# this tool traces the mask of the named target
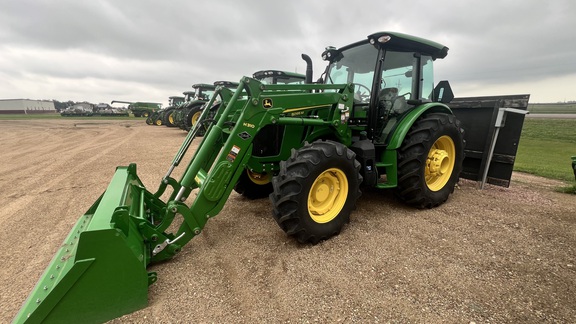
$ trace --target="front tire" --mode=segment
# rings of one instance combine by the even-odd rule
[[[257,199],[268,197],[273,190],[271,180],[273,176],[269,173],[265,173],[261,174],[253,172],[249,170],[245,170],[240,177],[237,183],[234,188],[235,191],[245,197],[252,200]]]
[[[274,207],[273,216],[281,228],[289,235],[294,237],[301,243],[310,243],[314,244],[339,234],[343,226],[349,222],[350,215],[360,194],[359,186],[362,181],[359,162],[355,160],[355,153],[342,144],[330,141],[318,141],[293,151],[291,157],[286,161],[280,162],[280,173],[272,179],[273,191],[270,197]]]
[[[395,191],[396,195],[405,202],[419,208],[430,208],[438,206],[445,202],[453,191],[461,173],[464,156],[464,132],[455,116],[443,113],[432,113],[421,117],[414,124],[406,136],[398,152],[398,186]]]
[[[189,131],[198,123],[201,113],[202,115],[201,105],[197,105],[199,106],[192,107],[187,113],[185,119],[184,130]]]
[[[167,126],[168,127],[175,127],[174,120],[174,116],[175,110],[171,108],[172,109],[167,109],[162,116],[162,124]]]

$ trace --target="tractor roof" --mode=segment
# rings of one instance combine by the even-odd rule
[[[304,75],[297,73],[284,71],[276,70],[262,70],[254,73],[253,74],[253,78],[257,79],[261,79],[267,77],[279,77],[277,76],[286,77],[296,78],[300,79],[305,80],[305,75]]]
[[[197,89],[199,88],[207,90],[215,90],[215,86],[213,84],[209,84],[199,83],[200,84],[196,84],[192,85],[192,88]]]
[[[170,96],[169,99],[184,99],[184,97],[180,96]]]
[[[382,31],[384,32],[377,32],[367,36],[367,39],[343,47],[339,49],[330,46],[322,55],[323,59],[328,59],[331,57],[336,57],[338,52],[367,43],[386,49],[390,49],[402,51],[414,51],[425,55],[429,55],[434,59],[447,57],[448,47],[433,41],[410,35],[394,32]],[[329,53],[330,55],[325,55]]]
[[[226,81],[216,81],[215,83],[214,81],[214,86],[221,86],[219,85],[229,88],[237,88],[239,84],[238,82]]]

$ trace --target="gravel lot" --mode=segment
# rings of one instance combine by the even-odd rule
[[[350,223],[339,236],[314,246],[301,245],[286,236],[271,217],[271,206],[268,200],[249,201],[233,193],[221,214],[210,221],[201,235],[190,242],[174,260],[151,267],[160,278],[149,290],[149,307],[112,321],[116,323],[186,323],[191,321],[229,323],[278,322],[447,323],[575,323],[576,318],[576,200],[574,196],[554,192],[553,188],[562,183],[515,172],[510,189],[488,186],[482,191],[475,182],[462,181],[446,204],[431,210],[417,210],[400,204],[389,191],[364,190]],[[186,134],[179,130],[145,125],[144,119],[125,121],[55,119],[42,120],[0,121],[0,232],[5,242],[0,252],[2,288],[0,295],[0,323],[10,322],[75,222],[107,187],[117,165],[138,164],[138,174],[149,190],[154,191]]]

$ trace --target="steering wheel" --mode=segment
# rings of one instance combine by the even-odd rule
[[[356,83],[352,83],[352,84],[356,89],[356,86],[358,86],[358,90],[354,95],[355,99],[358,99],[362,102],[367,102],[367,99],[370,98],[371,94],[371,90],[366,86],[362,84]],[[361,93],[360,90],[362,88],[366,90],[366,92],[365,93]],[[360,98],[356,98],[356,95],[360,96],[358,97]]]

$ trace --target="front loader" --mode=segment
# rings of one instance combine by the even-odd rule
[[[250,181],[251,185],[245,189],[260,196],[269,194],[273,207],[272,215],[282,230],[299,242],[314,244],[338,234],[347,222],[363,187],[392,188],[400,199],[417,208],[430,208],[444,203],[453,191],[461,169],[464,143],[462,130],[447,104],[451,91],[445,87],[433,89],[433,61],[446,57],[448,49],[443,45],[420,38],[393,32],[378,32],[363,40],[339,49],[331,47],[322,54],[328,65],[320,83],[312,83],[312,73],[306,73],[307,84],[268,85],[248,77],[242,78],[235,92],[219,85],[207,106],[212,106],[216,97],[222,98],[221,108],[208,120],[209,109],[204,109],[197,124],[189,132],[155,193],[146,189],[138,178],[135,165],[118,167],[107,190],[79,220],[16,317],[14,322],[103,322],[146,306],[148,286],[157,280],[157,273],[146,271],[149,264],[173,258],[192,238],[201,233],[208,220],[218,214],[239,181]],[[182,161],[197,133],[201,123],[207,125],[206,133],[179,180],[172,178],[172,172]],[[177,230],[169,231],[170,226],[176,218],[183,221]],[[165,194],[170,196],[166,201],[159,199]]]

